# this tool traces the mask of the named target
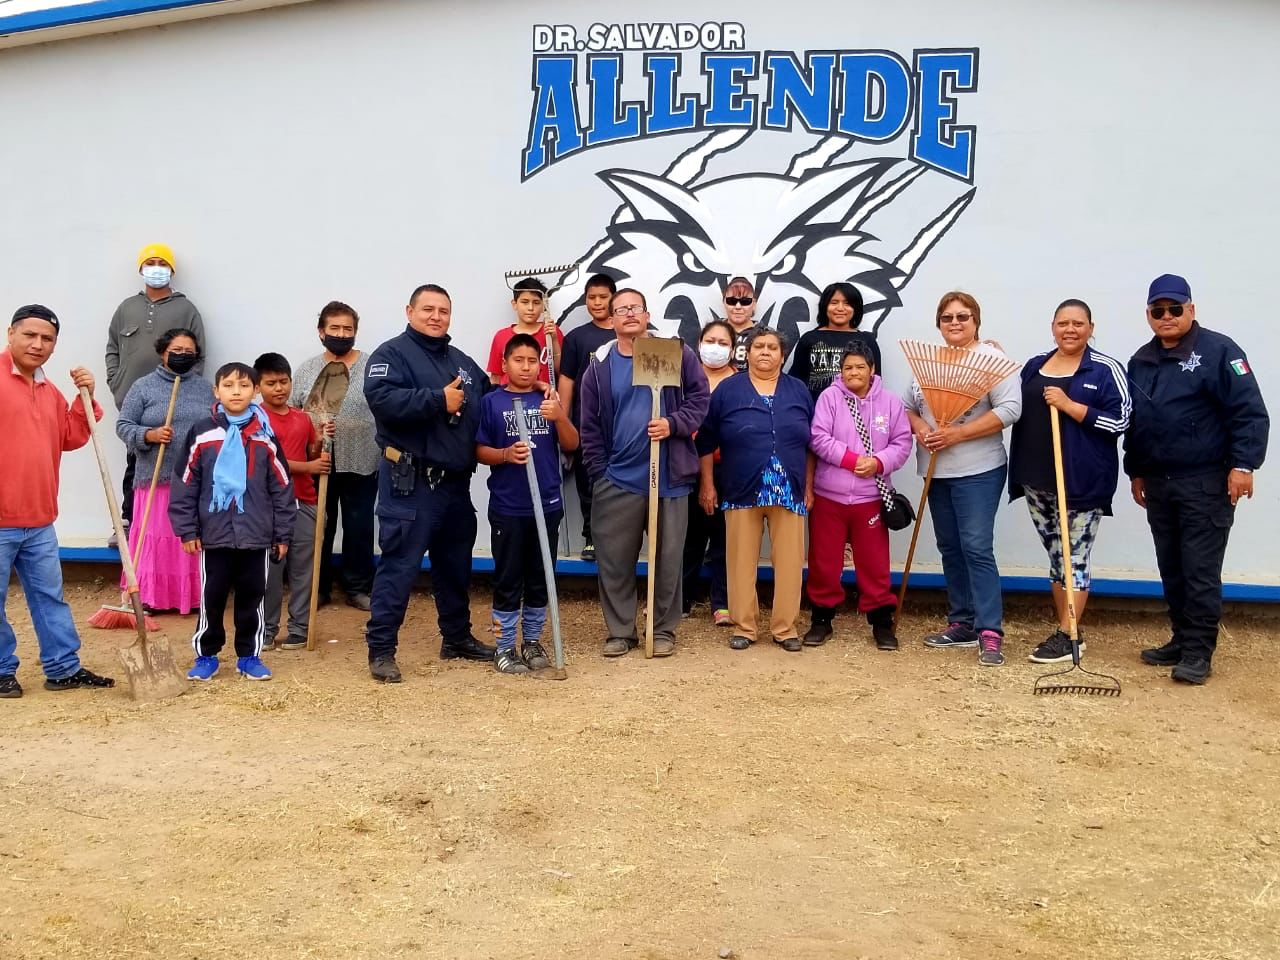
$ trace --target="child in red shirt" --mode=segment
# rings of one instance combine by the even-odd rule
[[[516,324],[499,330],[494,336],[486,369],[494,385],[506,385],[507,379],[503,367],[505,347],[516,333],[524,333],[534,337],[541,351],[538,380],[552,386],[548,358],[553,359],[557,370],[559,369],[560,353],[564,338],[550,311],[544,311],[547,287],[536,278],[528,277],[516,283],[513,288],[512,308],[516,315]],[[549,358],[548,339],[554,332],[553,353]]]
[[[259,376],[259,392],[278,443],[288,463],[298,504],[290,551],[283,561],[270,564],[265,602],[265,647],[270,648],[275,642],[281,616],[285,577],[289,582],[289,615],[286,636],[280,647],[286,650],[305,648],[309,623],[317,502],[316,476],[330,472],[330,453],[321,452],[321,444],[311,417],[301,409],[287,404],[292,388],[291,367],[287,359],[279,353],[265,353],[254,364]]]

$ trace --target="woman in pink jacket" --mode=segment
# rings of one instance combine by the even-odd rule
[[[877,648],[894,651],[898,646],[893,625],[896,601],[890,587],[888,530],[881,517],[882,487],[891,488],[891,475],[907,461],[912,447],[911,427],[901,399],[883,388],[866,345],[856,340],[847,347],[841,359],[841,375],[819,395],[812,424],[810,445],[818,460],[814,480],[815,503],[811,512],[807,592],[812,609],[811,625],[802,642],[816,647],[830,638],[835,610],[846,598],[841,580],[846,542],[852,547],[859,591],[859,610],[866,614]]]

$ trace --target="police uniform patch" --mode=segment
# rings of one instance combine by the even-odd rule
[[[1244,376],[1251,373],[1251,369],[1244,358],[1238,358],[1230,361],[1230,367],[1237,376]]]
[[[368,366],[367,373],[367,377],[386,377],[389,372],[389,364],[385,363],[378,363]]]

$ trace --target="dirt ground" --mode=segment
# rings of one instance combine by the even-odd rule
[[[1275,621],[1232,614],[1208,686],[1191,689],[1138,662],[1137,651],[1166,637],[1159,615],[1126,612],[1091,615],[1087,664],[1119,676],[1121,698],[1030,696],[1037,668],[1024,657],[1048,626],[1035,602],[1013,610],[1005,668],[979,668],[973,651],[928,651],[917,638],[934,623],[925,594],[903,623],[900,653],[876,653],[858,619],[842,614],[830,644],[794,656],[767,642],[737,654],[704,612],[685,626],[675,658],[602,660],[598,608],[585,584],[564,606],[570,677],[564,684],[502,677],[481,664],[441,663],[430,597],[415,595],[399,656],[406,682],[384,687],[369,680],[357,611],[341,606],[322,611],[326,644],[319,654],[272,652],[273,683],[241,682],[229,670],[177,700],[140,708],[122,690],[45,692],[20,592],[10,592],[27,696],[0,704],[0,958],[568,958],[666,960],[732,955],[742,958],[1078,958],[1270,960],[1280,955],[1280,685]],[[113,650],[128,634],[84,630],[86,665],[120,676]],[[84,584],[70,596],[82,622],[111,592]],[[185,670],[191,619],[161,619]],[[485,623],[488,597],[478,587],[472,613]]]

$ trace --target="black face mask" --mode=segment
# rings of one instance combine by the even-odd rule
[[[335,356],[340,357],[345,355],[353,349],[355,342],[355,337],[345,337],[326,335],[323,338],[323,342],[326,349]]]
[[[193,353],[170,353],[166,361],[166,366],[174,373],[179,376],[184,376],[193,370],[199,359],[198,355]]]

